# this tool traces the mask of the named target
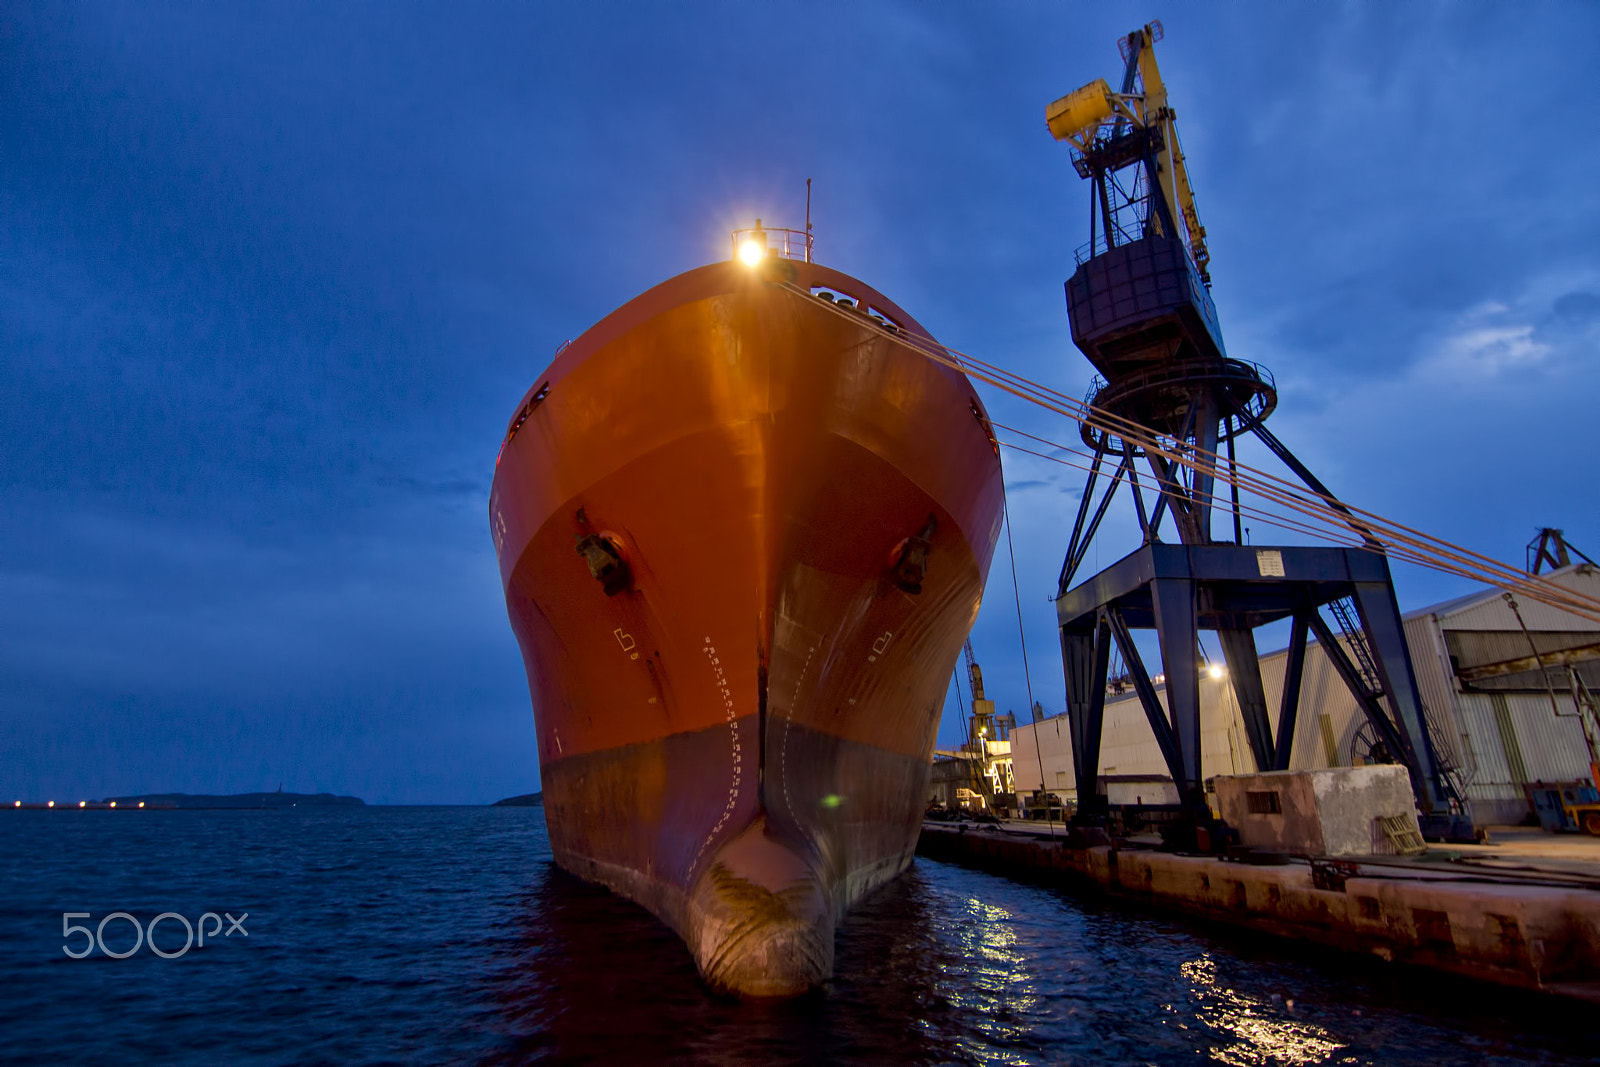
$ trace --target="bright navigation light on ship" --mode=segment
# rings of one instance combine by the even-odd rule
[[[753,266],[761,260],[766,250],[763,245],[753,239],[745,241],[739,252],[740,258],[748,265]]]

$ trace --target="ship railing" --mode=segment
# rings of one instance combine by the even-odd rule
[[[806,231],[781,228],[758,227],[735,230],[732,234],[732,252],[737,258],[747,243],[754,242],[771,254],[781,258],[813,262],[814,235]]]

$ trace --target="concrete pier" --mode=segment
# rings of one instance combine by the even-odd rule
[[[975,828],[928,823],[921,832],[918,855],[1103,893],[1114,897],[1277,936],[1496,983],[1600,1002],[1600,840],[1550,842],[1566,852],[1556,864],[1542,867],[1536,841],[1523,840],[1505,856],[1488,847],[1408,860],[1387,856],[1257,864],[1218,857],[1162,852],[1149,847],[1096,843],[1058,829],[1054,838],[1015,826]],[[1574,861],[1571,845],[1596,846]]]

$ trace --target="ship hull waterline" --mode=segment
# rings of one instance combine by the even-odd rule
[[[525,398],[499,460],[489,507],[511,623],[523,653],[536,719],[546,816],[556,863],[640,903],[677,931],[712,988],[744,996],[793,996],[831,976],[835,925],[850,906],[910,864],[924,806],[931,753],[952,668],[977,612],[1003,509],[998,457],[983,409],[966,377],[918,352],[863,311],[874,310],[904,335],[928,336],[907,314],[859,281],[814,264],[774,261],[758,269],[722,263],[680,275],[622,307],[563,350]],[[602,543],[626,579],[608,592],[581,547]],[[848,294],[862,310],[842,310],[812,293]]]

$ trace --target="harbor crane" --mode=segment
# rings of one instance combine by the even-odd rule
[[[1291,757],[1308,636],[1313,636],[1361,707],[1377,740],[1407,768],[1425,833],[1439,839],[1472,840],[1471,816],[1430,736],[1382,544],[1264,424],[1279,402],[1275,382],[1264,366],[1228,356],[1210,286],[1211,256],[1154,46],[1164,34],[1155,21],[1118,40],[1124,67],[1118,91],[1099,78],[1047,106],[1050,135],[1071,147],[1074,170],[1090,183],[1089,239],[1065,291],[1073,341],[1098,372],[1086,397],[1081,436],[1093,455],[1057,586],[1057,604],[1080,821],[1106,819],[1108,799],[1096,791],[1108,671],[1113,649],[1121,656],[1193,828],[1208,822],[1200,750],[1200,630],[1215,630],[1258,771],[1287,769]],[[1246,434],[1258,439],[1321,502],[1341,515],[1362,547],[1246,545],[1234,442]],[[1127,484],[1142,535],[1142,546],[1087,581],[1074,581],[1114,496]],[[1290,644],[1276,730],[1271,722],[1254,636],[1257,627],[1290,619]],[[1165,677],[1163,701],[1131,636],[1138,629],[1155,629]],[[1227,484],[1231,529],[1218,536],[1213,523],[1219,479]],[[1170,515],[1178,543],[1164,542],[1161,527]]]

